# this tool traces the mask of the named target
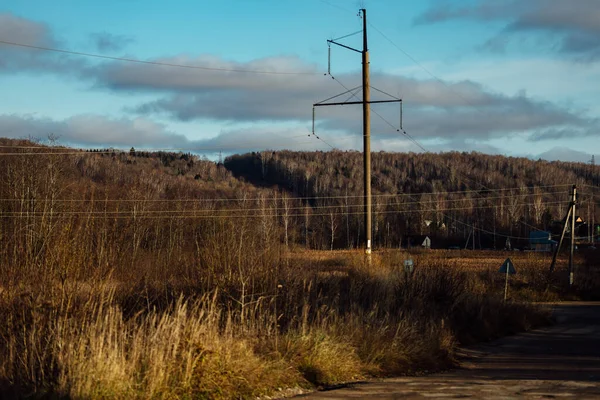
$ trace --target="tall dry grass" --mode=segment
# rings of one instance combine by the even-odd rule
[[[278,202],[266,192],[239,195],[239,201],[228,207],[208,202],[185,204],[174,199],[190,195],[172,192],[168,207],[152,201],[166,197],[167,187],[186,188],[171,181],[163,182],[146,172],[137,177],[105,172],[105,181],[116,175],[129,190],[111,194],[109,185],[69,178],[69,158],[24,158],[3,167],[2,199],[18,199],[0,203],[0,395],[4,397],[44,396],[64,398],[253,398],[285,387],[326,385],[373,376],[384,376],[438,370],[451,365],[456,344],[488,339],[546,322],[547,314],[517,301],[503,302],[500,282],[491,265],[468,266],[470,257],[454,258],[450,253],[437,256],[435,252],[410,255],[417,262],[414,274],[405,274],[402,261],[409,255],[399,251],[375,254],[369,265],[360,252],[292,252],[285,244],[281,215],[270,211]],[[560,279],[541,281],[542,262],[530,259],[530,271],[516,276],[523,285],[512,293],[512,300],[543,295],[544,291],[561,295]],[[86,165],[101,171],[121,168],[109,159],[104,166]],[[168,214],[182,209],[193,210],[189,217],[179,218]],[[77,202],[58,202],[74,197]],[[212,218],[193,218],[194,213]]]
[[[420,266],[409,276],[394,262],[404,258],[403,254],[376,256],[371,266],[364,264],[361,254],[350,253],[314,262],[304,259],[279,260],[281,266],[253,272],[263,278],[246,287],[244,278],[221,282],[221,287],[206,292],[204,283],[191,287],[139,278],[137,282],[125,282],[109,277],[102,281],[70,286],[54,292],[56,297],[36,296],[30,291],[2,295],[1,313],[7,324],[1,328],[0,367],[3,393],[18,395],[34,394],[73,398],[249,398],[293,386],[327,385],[372,376],[386,376],[438,370],[452,365],[455,346],[520,330],[545,322],[546,314],[520,303],[503,303],[500,297],[478,291],[478,282],[466,272],[433,263]]]

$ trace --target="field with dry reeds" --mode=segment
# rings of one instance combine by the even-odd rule
[[[295,248],[281,196],[275,191],[254,188],[233,179],[215,166],[185,162],[175,170],[161,170],[155,159],[119,161],[115,156],[45,156],[1,159],[0,240],[0,397],[99,398],[253,398],[280,393],[287,388],[309,388],[374,377],[422,373],[451,367],[457,345],[486,340],[549,322],[546,310],[525,301],[544,301],[592,295],[597,287],[594,255],[577,254],[577,291],[571,291],[565,283],[565,258],[552,276],[548,275],[549,256],[535,253],[444,251],[414,252],[381,250],[367,263],[361,251],[309,251]],[[511,256],[519,273],[511,278],[508,301],[504,302],[504,277],[496,271],[507,256]],[[201,201],[207,190],[197,181],[213,182],[207,201]],[[414,259],[414,273],[405,273],[404,259]],[[189,167],[198,179],[178,173]],[[235,200],[224,206],[217,196]]]
[[[523,254],[512,258],[519,272],[511,279],[508,302],[503,302],[503,275],[496,272],[505,255],[458,252],[454,255],[435,251],[410,254],[399,251],[375,253],[369,266],[360,252],[288,252],[274,248],[259,252],[241,241],[244,262],[228,271],[228,265],[215,262],[215,274],[194,268],[176,270],[169,278],[138,269],[123,275],[115,271],[84,271],[76,278],[53,279],[34,275],[18,284],[3,282],[0,309],[4,323],[0,329],[0,377],[4,395],[41,395],[74,398],[251,398],[291,387],[307,388],[367,378],[434,371],[452,366],[455,347],[524,330],[549,321],[544,310],[516,300],[555,300],[568,294],[562,278],[562,266],[551,280],[547,276],[547,257],[536,254]],[[415,271],[407,275],[402,264],[408,256],[415,260]],[[217,241],[207,252],[222,252]]]

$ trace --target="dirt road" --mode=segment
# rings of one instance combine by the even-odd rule
[[[487,344],[478,346],[461,351],[461,368],[448,372],[422,377],[405,377],[354,385],[336,390],[318,392],[303,396],[309,399],[339,399],[362,398],[392,399],[455,398],[493,399],[512,399],[516,398],[537,399],[563,398],[586,399],[600,399],[600,303],[587,303],[580,302],[552,305],[557,325],[509,337]]]

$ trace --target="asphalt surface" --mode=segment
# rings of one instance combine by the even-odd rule
[[[421,377],[401,377],[374,382],[355,384],[336,390],[316,392],[301,397],[309,399],[351,399],[358,398],[391,399],[458,398],[491,399],[546,399],[561,398],[584,399],[600,399],[600,303],[573,302],[551,305],[557,323],[552,326],[505,338],[482,345],[463,349],[459,352],[460,368],[447,372]]]

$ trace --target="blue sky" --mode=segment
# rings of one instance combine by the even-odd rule
[[[102,55],[201,67],[193,69],[148,65],[52,52],[0,43],[0,136],[45,138],[51,133],[59,136],[60,143],[84,147],[178,148],[209,155],[267,149],[326,150],[332,148],[362,150],[360,106],[317,108],[316,132],[323,141],[309,135],[313,103],[360,85],[360,55],[337,47],[332,48],[332,79],[327,73],[327,41],[362,29],[362,21],[357,15],[358,8],[367,8],[372,86],[404,99],[404,129],[428,151],[467,151],[585,162],[600,154],[599,128],[600,34],[600,5],[598,0],[473,0],[465,1],[355,0],[157,1],[78,1],[4,0],[0,5],[0,41]],[[422,151],[397,131],[400,110],[393,105],[373,105],[372,127],[372,150]],[[361,47],[360,35],[341,40],[347,45]],[[260,73],[202,70],[203,67],[268,72]],[[386,98],[372,90],[373,100]]]

